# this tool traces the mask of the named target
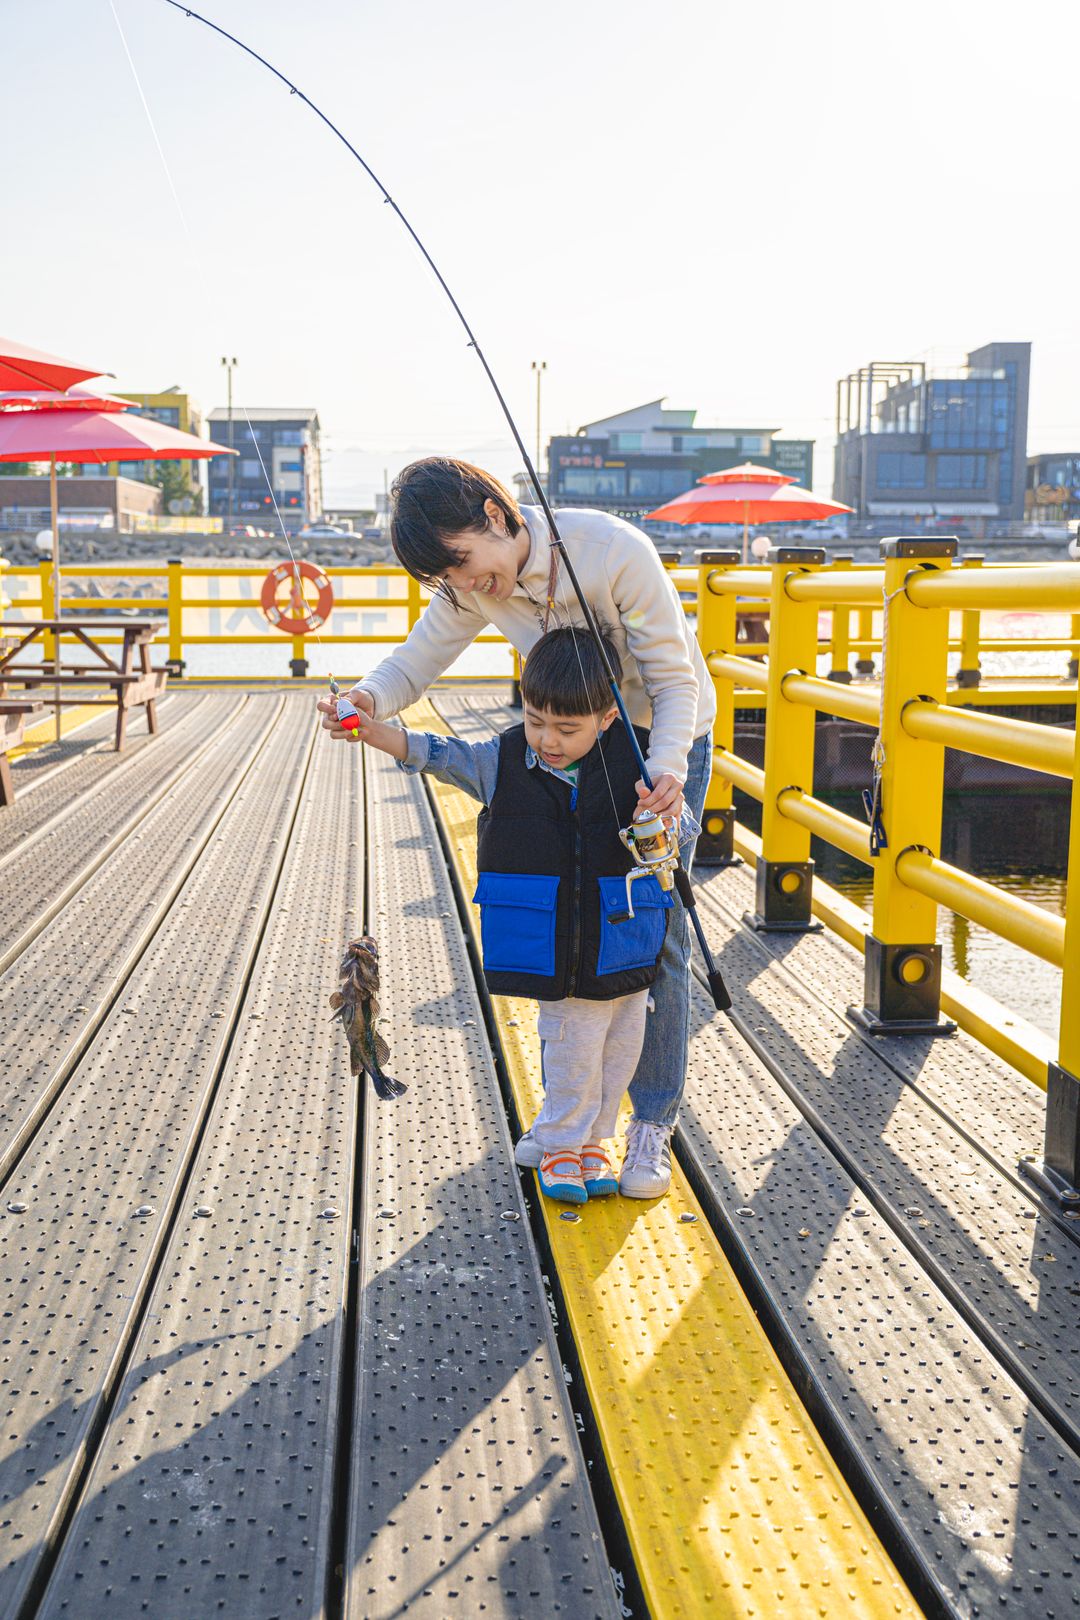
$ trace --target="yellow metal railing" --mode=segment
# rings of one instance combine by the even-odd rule
[[[812,834],[866,863],[874,873],[871,925],[865,936],[864,1002],[851,1016],[874,1034],[948,1032],[940,1020],[941,958],[936,938],[938,906],[945,906],[1062,969],[1062,1011],[1056,1064],[1034,1054],[1017,1061],[1016,1042],[973,1014],[969,1027],[1049,1090],[1045,1160],[1023,1168],[1067,1204],[1080,1181],[1080,774],[1075,731],[962,708],[977,695],[963,686],[979,673],[979,614],[1005,607],[1068,613],[1074,633],[1080,622],[1080,567],[1069,564],[951,566],[955,542],[886,542],[880,567],[823,566],[823,554],[807,548],[773,549],[767,566],[757,569],[725,565],[704,552],[698,572],[698,632],[718,698],[713,779],[704,819],[705,831],[732,848],[731,789],[737,787],[762,803],[761,853],[756,865],[755,927],[796,931],[813,925]],[[1064,920],[940,859],[945,747],[1071,780],[1073,824]],[[880,847],[872,842],[870,825],[813,797],[815,718],[818,711],[871,725],[877,735],[875,772],[868,749],[867,787],[876,784]],[[765,752],[762,770],[733,751],[736,688],[765,696]],[[768,642],[750,659],[736,645],[734,626],[739,598],[769,602]],[[879,654],[881,684],[849,686],[851,652],[861,645]],[[826,606],[834,612],[828,680],[817,674],[816,612]],[[958,644],[962,683],[949,685],[947,660]],[[1037,637],[1023,646],[1075,649],[1075,640],[1049,643]],[[851,613],[865,614],[857,640],[849,637]],[[950,635],[950,614],[962,614],[959,643]],[[878,643],[869,635],[872,615],[884,621]],[[1075,706],[1076,684],[1055,689]]]

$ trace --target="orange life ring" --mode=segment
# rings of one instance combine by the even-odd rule
[[[313,632],[326,621],[333,607],[333,591],[327,575],[313,563],[303,560],[296,563],[284,562],[270,571],[263,582],[261,593],[261,609],[271,625],[289,636],[303,636]],[[315,608],[309,607],[302,588],[301,579],[310,580],[319,594]],[[289,591],[288,612],[278,606],[278,598],[284,588]]]

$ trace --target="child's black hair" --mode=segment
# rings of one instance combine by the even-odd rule
[[[604,714],[613,704],[611,688],[602,660],[589,632],[584,627],[566,627],[549,631],[534,645],[525,662],[520,684],[523,701],[532,707],[565,716],[583,716]],[[601,624],[600,635],[617,681],[621,681],[621,661],[609,634]]]

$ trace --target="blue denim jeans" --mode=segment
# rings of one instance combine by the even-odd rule
[[[668,923],[658,976],[651,990],[654,1010],[647,1016],[642,1054],[629,1089],[635,1119],[667,1126],[675,1125],[686,1078],[689,1033],[691,928],[685,908],[677,901],[668,915]],[[700,824],[712,761],[712,734],[696,739],[690,752],[684,794],[686,805]],[[696,840],[681,846],[682,863],[690,872]]]

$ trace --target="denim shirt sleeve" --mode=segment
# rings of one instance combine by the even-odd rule
[[[489,803],[494,793],[498,774],[499,738],[495,737],[476,744],[469,744],[456,737],[410,731],[406,733],[408,750],[405,761],[398,761],[398,768],[408,774],[426,773],[461,789],[485,805]]]

